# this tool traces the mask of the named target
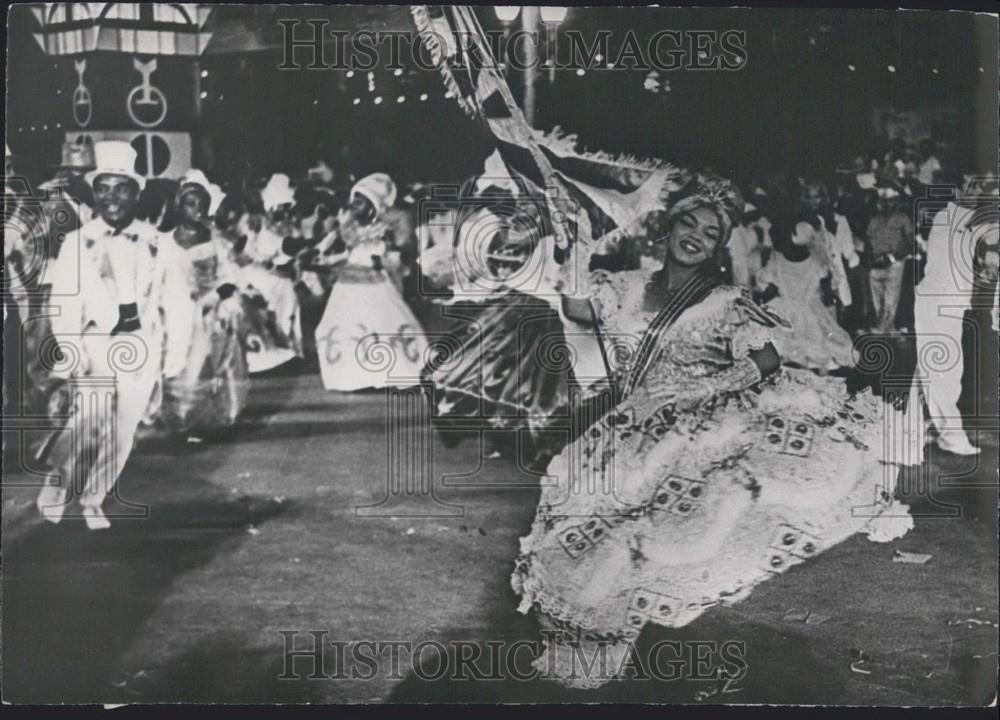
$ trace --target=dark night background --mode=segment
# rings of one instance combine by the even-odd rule
[[[934,127],[946,167],[981,172],[996,166],[996,120],[997,35],[995,18],[975,14],[916,11],[760,9],[578,8],[572,8],[558,31],[579,30],[588,43],[598,29],[611,30],[611,57],[627,30],[634,29],[641,42],[660,29],[743,30],[746,34],[747,65],[736,72],[680,70],[659,74],[670,81],[671,92],[654,94],[643,89],[644,70],[558,70],[553,84],[543,69],[537,83],[537,127],[559,126],[578,134],[584,147],[657,156],[667,160],[711,167],[745,180],[780,171],[806,174],[825,173],[879,143],[873,110],[888,107],[900,112],[944,107],[955,112],[955,122]],[[385,169],[402,180],[453,181],[477,172],[489,146],[488,135],[447,97],[437,72],[410,67],[399,78],[381,65],[375,72],[376,92],[369,92],[366,72],[278,70],[281,58],[279,17],[330,18],[330,29],[413,29],[408,8],[218,6],[210,22],[216,33],[201,59],[160,57],[155,80],[168,96],[171,108],[162,129],[193,130],[196,162],[218,180],[278,170],[298,173],[323,152],[353,174]],[[64,130],[72,125],[70,99],[77,80],[71,57],[46,57],[30,35],[35,22],[24,6],[12,8],[8,18],[8,141],[28,176],[57,159]],[[86,80],[95,98],[93,129],[125,129],[124,96],[139,78],[128,55],[89,54]],[[207,94],[197,113],[195,78],[201,69],[209,72],[199,88]],[[478,10],[485,28],[500,29],[490,6]],[[522,80],[515,72],[507,78],[519,100]]]

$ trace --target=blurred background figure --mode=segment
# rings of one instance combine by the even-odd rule
[[[939,176],[943,169],[941,164],[936,155],[936,144],[931,138],[924,138],[919,144],[919,157],[920,163],[917,177],[920,183],[924,185],[929,185],[938,181]]]
[[[831,257],[828,250],[827,239],[823,226],[801,218],[791,229],[791,234],[780,236],[776,253],[759,274],[759,283],[764,289],[761,297],[796,330],[788,339],[782,341],[782,358],[786,363],[810,369],[823,374],[853,365],[851,336],[837,323],[835,291],[831,281],[833,264],[841,262],[839,256]]]
[[[761,222],[763,218],[760,210],[749,201],[745,206],[741,222],[734,227],[727,247],[729,254],[733,284],[743,287],[752,292],[757,288],[757,277],[769,258],[770,252],[773,248],[768,225]]]
[[[900,193],[897,184],[886,182],[879,186],[876,213],[869,222],[866,235],[869,260],[869,283],[874,316],[872,327],[874,331],[885,334],[896,333],[895,320],[901,293],[904,271],[904,259],[913,251],[915,234],[913,221],[910,216],[901,211],[899,205]]]

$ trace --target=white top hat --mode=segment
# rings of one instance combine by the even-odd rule
[[[287,175],[280,173],[276,173],[270,177],[266,186],[261,192],[261,197],[265,210],[269,212],[285,204],[294,203],[294,192],[290,186],[290,181]]]
[[[94,144],[94,151],[96,168],[85,175],[86,180],[92,187],[96,178],[102,175],[117,175],[127,177],[136,182],[141,190],[145,187],[146,179],[135,171],[135,165],[137,157],[136,150],[126,141],[101,141]]]

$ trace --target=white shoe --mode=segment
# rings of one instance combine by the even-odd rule
[[[54,485],[46,485],[41,490],[36,500],[36,506],[44,519],[54,524],[59,523],[65,513],[67,502],[67,489]]]
[[[957,455],[975,455],[980,453],[981,449],[971,444],[967,437],[962,436],[960,441],[947,440],[945,435],[940,435],[937,439],[937,443],[938,447],[946,452]]]
[[[101,530],[110,528],[111,524],[99,506],[85,506],[83,509],[83,515],[87,528],[91,530]]]

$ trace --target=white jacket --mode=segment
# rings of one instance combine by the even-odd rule
[[[923,280],[915,288],[916,320],[918,324],[923,320],[931,321],[936,315],[939,307],[949,307],[948,314],[957,317],[970,307],[974,280],[973,275],[973,264],[977,232],[966,227],[974,211],[951,202],[934,216],[927,241],[927,258]]]
[[[46,280],[52,285],[51,302],[60,312],[51,319],[54,334],[68,344],[86,334],[109,335],[119,320],[119,304],[137,303],[141,327],[138,333],[149,348],[151,361],[163,363],[161,372],[168,377],[176,376],[184,368],[189,339],[192,305],[185,261],[180,249],[171,238],[159,234],[151,224],[136,220],[118,234],[99,217],[81,227],[78,234],[66,239],[57,260],[47,269]]]

